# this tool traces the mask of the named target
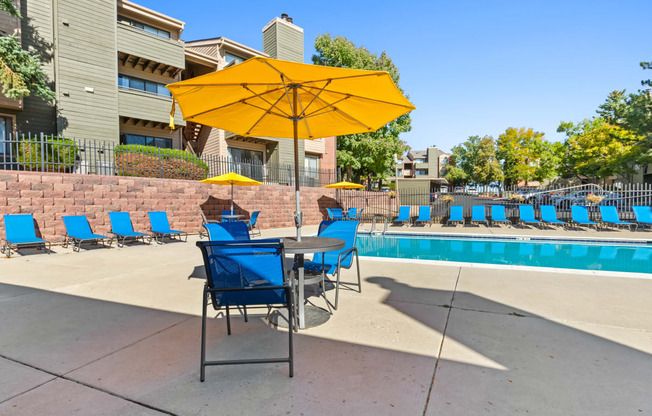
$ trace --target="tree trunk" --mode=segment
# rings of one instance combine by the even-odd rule
[[[378,190],[381,191],[382,189],[383,182],[382,178],[379,178],[378,181]]]
[[[352,175],[352,170],[351,166],[347,166],[346,169],[347,182],[348,181],[352,181],[352,179],[353,173]]]

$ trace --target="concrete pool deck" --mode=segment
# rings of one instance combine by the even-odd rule
[[[252,365],[207,368],[206,381],[199,383],[199,347],[202,279],[197,278],[201,257],[192,237],[186,243],[85,250],[78,254],[57,246],[51,256],[27,249],[26,255],[0,259],[0,414],[15,415],[114,415],[282,415],[473,415],[480,414],[513,415],[601,415],[652,414],[651,382],[652,366],[652,280],[614,277],[414,264],[361,259],[363,293],[341,290],[340,308],[325,325],[300,331],[295,338],[295,377],[287,377],[287,365]],[[249,324],[234,314],[232,337],[227,337],[223,316],[209,320],[208,359],[285,354],[287,334],[250,312]],[[293,229],[263,230],[263,236],[292,235]],[[343,279],[352,279],[355,272],[346,270]],[[652,233],[637,232],[635,239]]]

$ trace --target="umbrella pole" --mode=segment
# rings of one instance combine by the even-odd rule
[[[233,206],[233,190],[234,184],[235,183],[231,182],[231,215],[235,214],[234,213]]]
[[[299,170],[299,161],[298,138],[298,103],[297,86],[293,85],[293,112],[294,148],[295,170],[295,182],[296,204],[295,220],[297,241],[301,241],[301,236],[302,216],[300,206],[300,193]]]

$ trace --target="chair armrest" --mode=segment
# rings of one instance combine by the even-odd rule
[[[355,252],[357,253],[357,249],[356,247],[352,247],[352,248],[346,250],[339,253],[338,258],[338,268],[339,270],[342,258],[350,253]]]
[[[206,291],[210,293],[228,292],[247,291],[270,290],[291,289],[291,285],[278,285],[274,286],[266,286],[250,287],[228,288],[207,288]]]

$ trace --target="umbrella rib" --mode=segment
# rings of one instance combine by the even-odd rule
[[[325,90],[325,92],[341,95],[345,95],[349,97],[353,97],[358,98],[365,100],[372,101],[380,103],[409,108],[414,107],[413,105],[407,105],[386,101],[362,96],[353,94],[347,93],[331,90]],[[316,89],[318,87],[313,87],[305,85],[302,85],[302,87],[306,87],[303,89],[308,92],[306,88]],[[313,94],[315,93],[310,93]]]
[[[305,115],[306,118],[308,118],[324,114],[330,111],[334,111],[334,109],[332,109],[324,111],[322,111],[328,108],[328,104],[327,106],[320,108],[309,114]],[[349,96],[342,98],[332,103],[331,102],[331,106],[334,106],[338,103],[350,98]]]
[[[302,101],[300,97],[301,96],[297,94],[298,101],[302,111],[301,110],[301,114],[298,115],[297,118],[301,119],[301,115],[305,113],[305,109],[303,108]],[[313,137],[311,132],[310,129],[308,122],[304,116],[303,120],[306,126],[306,130],[307,128],[309,138],[311,138]],[[316,95],[315,98],[317,98]]]
[[[294,82],[284,73],[272,65],[267,61],[264,61],[265,64],[281,75],[281,77],[283,84],[284,87],[287,91],[287,88],[285,82],[284,80],[283,82],[283,78],[287,78],[290,82],[290,84],[294,84]]]
[[[247,84],[242,84],[243,88],[255,95],[257,97],[264,101],[272,107],[270,108],[275,108],[288,117],[290,117],[290,115],[285,113],[282,109],[276,106],[280,100],[280,98],[273,104],[265,98],[260,94],[257,93],[249,88],[248,88]],[[246,104],[250,104],[246,102],[249,98],[248,98],[244,100]],[[249,97],[252,98],[254,97]]]
[[[287,97],[289,105],[292,111],[293,121],[297,118],[296,110],[292,104],[291,99],[290,99],[287,86],[286,86],[284,78],[285,78],[284,74],[283,74],[279,72],[282,80],[285,91],[285,96]],[[268,64],[268,65],[276,70],[274,67]]]
[[[326,79],[304,81],[303,84],[316,83],[322,82],[330,80],[340,80],[365,77],[377,76],[381,76],[385,74],[385,72],[372,72],[374,73],[366,74],[352,75],[348,76],[336,77],[330,77]],[[350,69],[348,68],[341,68],[344,69]]]
[[[328,80],[326,83],[320,90],[313,98],[308,104],[299,116],[300,117],[304,116],[307,110],[325,89],[331,82],[331,80]]]
[[[251,106],[262,111],[276,116],[282,118],[287,119],[291,119],[291,117],[271,111],[271,109],[266,109],[264,108],[251,103],[245,102],[243,102],[243,104]]]
[[[246,103],[246,99],[247,100],[255,97],[254,96],[250,96],[237,101],[232,102],[227,104],[197,113],[186,117],[186,119],[190,119],[198,116],[203,115],[212,111],[219,110],[239,103],[243,103],[251,105],[250,103]],[[267,94],[281,90],[281,87],[273,90],[267,91],[261,95]],[[269,85],[267,84],[255,84],[258,85]],[[244,84],[234,84],[242,86]],[[254,85],[252,84],[246,84],[249,85]]]
[[[345,116],[356,122],[364,127],[369,130],[372,130],[372,128],[359,120],[331,104],[324,100],[323,98],[319,97],[318,99],[324,103],[326,105],[333,108],[333,110],[341,113]],[[310,94],[314,95],[312,92],[307,90],[301,86],[300,87],[300,88]]]
[[[265,112],[256,122],[246,133],[248,136],[254,128],[262,121],[265,116],[269,114],[273,114],[276,115],[276,114],[272,112],[270,107],[270,109],[265,111]],[[272,108],[277,108],[276,105],[283,98],[282,94],[272,106]],[[245,104],[253,105],[252,104],[246,103],[245,101]],[[285,117],[283,118],[287,118],[289,117]]]

